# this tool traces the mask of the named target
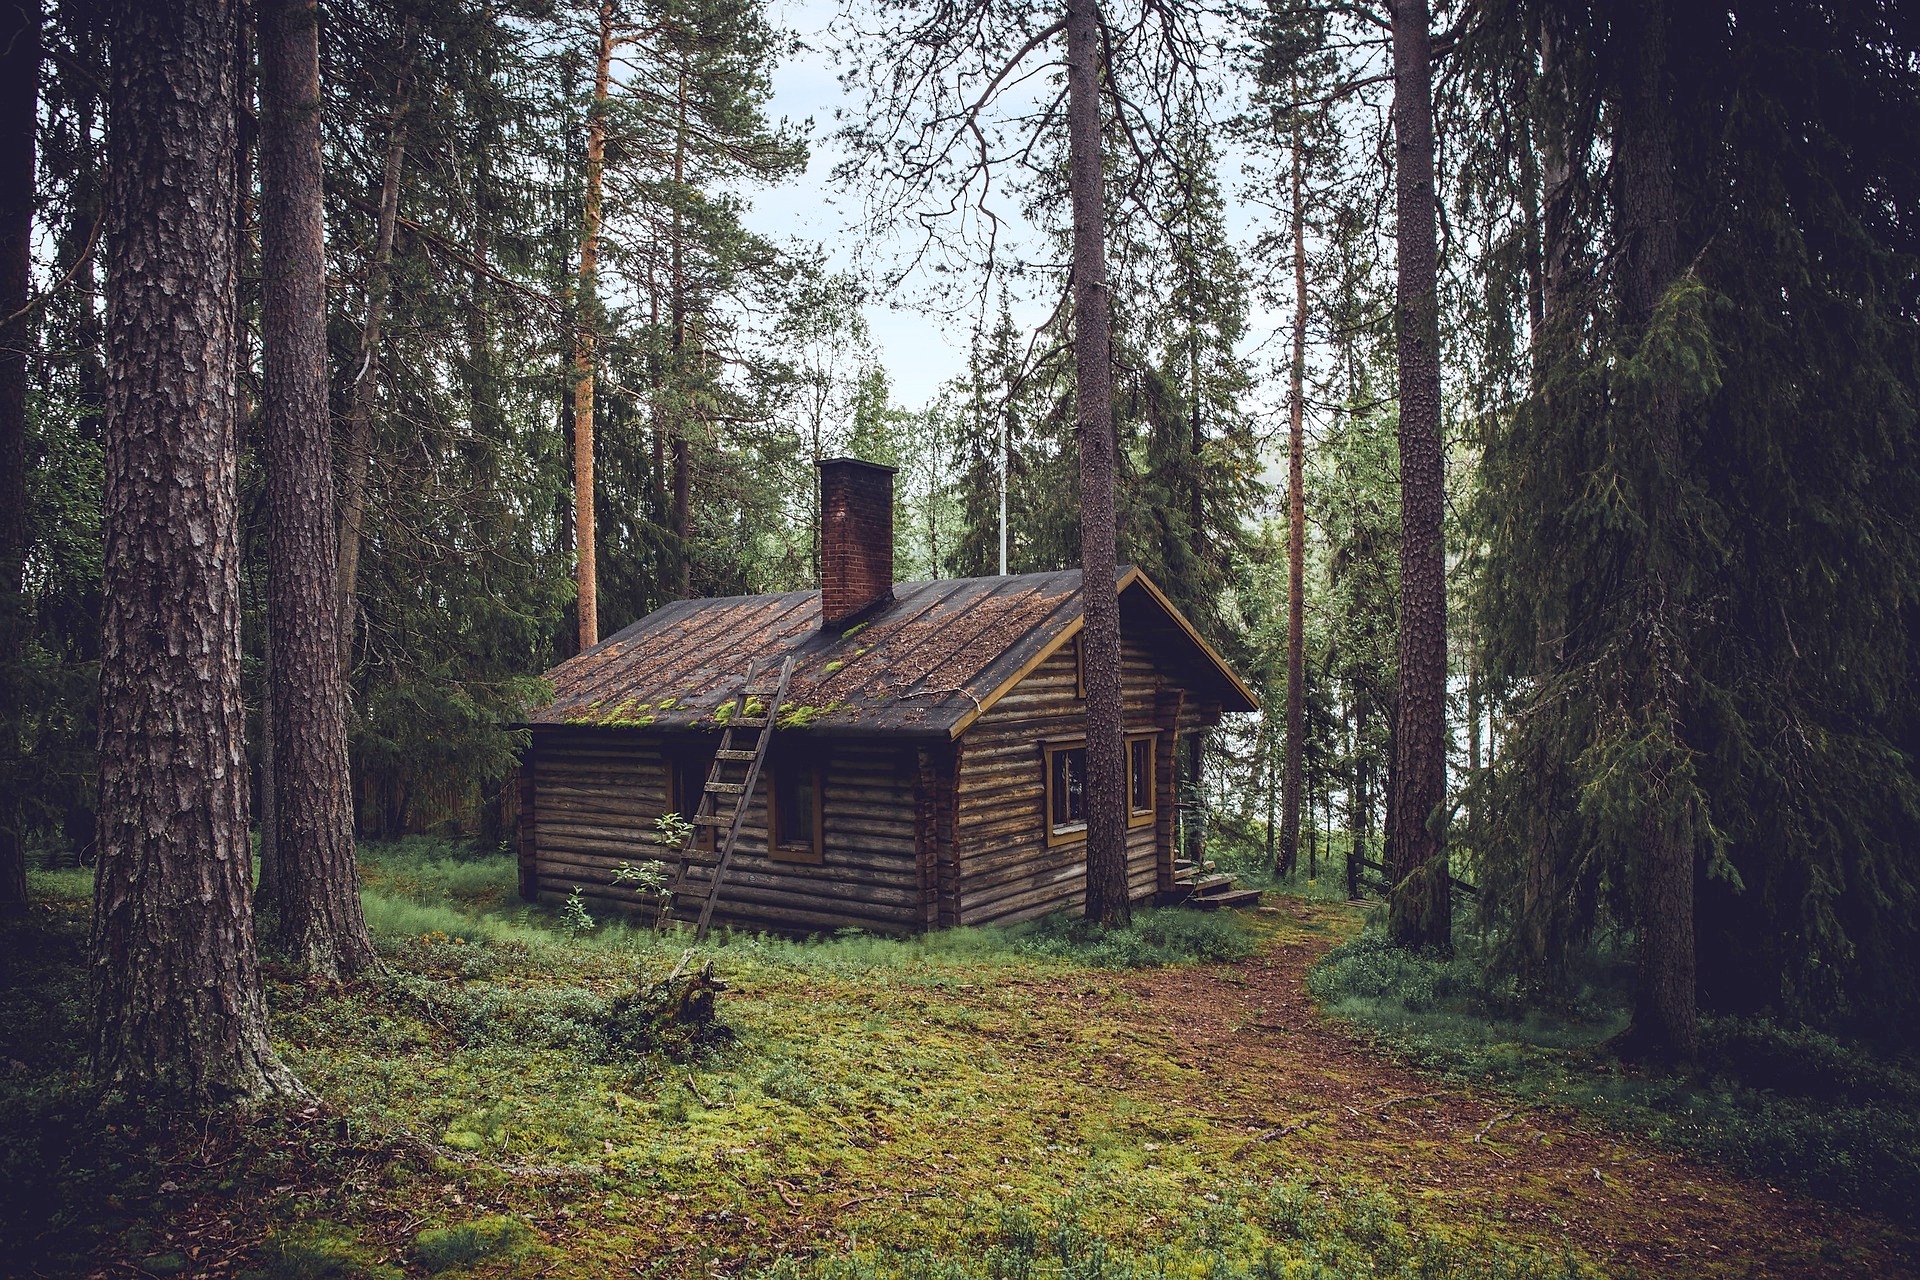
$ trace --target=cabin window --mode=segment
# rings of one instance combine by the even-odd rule
[[[1154,734],[1135,734],[1127,738],[1129,828],[1151,824],[1155,815],[1155,787],[1156,739]]]
[[[772,770],[769,788],[768,857],[777,861],[818,864],[824,859],[824,792],[825,770],[820,764],[796,760],[779,763]]]
[[[1086,749],[1083,741],[1044,744],[1045,813],[1048,844],[1060,844],[1084,838],[1086,828]],[[1126,739],[1125,778],[1128,827],[1151,825],[1156,814],[1156,733],[1151,731],[1129,734]]]
[[[1085,796],[1086,752],[1084,745],[1052,745],[1045,747],[1045,797],[1049,845],[1083,837],[1086,826]]]
[[[713,756],[712,749],[689,748],[666,754],[667,790],[671,810],[690,822],[697,813]],[[711,851],[715,842],[715,828],[702,826],[698,831],[695,848]]]

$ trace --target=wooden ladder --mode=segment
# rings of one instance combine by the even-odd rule
[[[778,716],[786,695],[796,660],[790,656],[782,663],[776,684],[770,688],[754,684],[757,664],[750,664],[745,678],[737,689],[689,831],[681,849],[679,867],[667,901],[678,904],[683,895],[691,897],[699,884],[691,874],[696,867],[709,867],[694,941],[704,941],[725,875],[730,865],[747,807],[757,785]],[[702,857],[701,836],[706,829],[721,832],[712,859]],[[757,731],[751,749],[735,747],[735,731]],[[749,714],[750,703],[757,699],[764,705],[754,714]],[[726,804],[731,804],[731,811],[722,816]]]

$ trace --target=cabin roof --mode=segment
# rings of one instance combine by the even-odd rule
[[[780,726],[826,733],[892,734],[952,739],[1082,627],[1079,570],[895,584],[893,599],[844,632],[821,629],[819,590],[672,602],[545,673],[556,697],[528,719],[531,724],[694,730],[717,727],[712,714],[731,694],[751,661],[769,674],[790,654],[797,660]],[[1183,677],[1235,711],[1256,710],[1254,695],[1138,568],[1120,569],[1122,629],[1180,664]]]

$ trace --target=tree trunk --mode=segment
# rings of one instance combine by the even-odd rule
[[[337,599],[337,567],[327,362],[320,83],[316,0],[262,0],[259,11],[263,407],[268,508],[268,639],[272,654],[273,754],[279,875],[272,919],[274,941],[301,973],[331,980],[346,978],[373,964],[374,954],[362,911],[355,864]]]
[[[574,516],[579,647],[584,651],[598,642],[594,452],[595,330],[599,320],[597,269],[601,223],[606,120],[614,30],[614,0],[602,0],[599,9],[594,95],[589,114],[584,211],[578,275],[578,331],[574,348],[573,443]]]
[[[1551,28],[1543,20],[1539,34],[1542,93],[1546,104],[1540,119],[1542,243],[1540,248],[1538,321],[1533,335],[1532,384],[1536,395],[1548,396],[1544,377],[1548,335],[1566,311],[1566,273],[1571,251],[1571,170],[1564,128],[1568,110],[1566,79]],[[1521,980],[1537,990],[1552,984],[1564,960],[1559,941],[1567,935],[1557,924],[1563,909],[1551,822],[1537,821],[1525,844],[1521,905],[1518,922]],[[1538,641],[1538,669],[1552,669],[1551,639],[1544,633]],[[1536,808],[1541,815],[1553,812],[1556,802],[1547,800]],[[1557,780],[1541,779],[1542,790],[1549,790]]]
[[[1397,256],[1396,300],[1401,504],[1401,571],[1398,693],[1394,740],[1396,767],[1391,798],[1390,935],[1401,946],[1447,948],[1451,937],[1451,907],[1444,841],[1428,827],[1445,794],[1446,621],[1443,528],[1444,497],[1437,300],[1436,200],[1431,92],[1429,11],[1426,0],[1397,0],[1392,8]]]
[[[399,196],[408,143],[414,21],[410,16],[403,25],[402,52],[406,62],[397,78],[368,280],[367,298],[353,380],[349,389],[342,485],[336,594],[341,666],[349,670],[358,617],[357,574],[364,529],[369,473],[373,447],[373,410],[378,391],[382,330],[391,288],[391,265],[397,225]]]
[[[673,176],[674,200],[670,252],[671,371],[674,382],[674,411],[671,424],[671,528],[675,542],[675,592],[678,599],[691,597],[690,505],[690,469],[688,449],[688,420],[691,409],[691,379],[687,354],[688,304],[686,285],[684,234],[685,168],[688,122],[688,82],[684,66],[678,76],[676,95],[676,133]]]
[[[26,513],[26,410],[30,329],[27,313],[30,289],[41,24],[39,0],[26,0],[0,10],[0,757],[10,761],[22,748],[25,698],[16,676],[26,637],[29,609],[23,589],[28,540]],[[20,916],[27,908],[24,816],[17,796],[0,796],[0,917]]]
[[[1305,537],[1304,474],[1304,429],[1305,329],[1307,309],[1303,175],[1299,124],[1294,125],[1291,170],[1293,261],[1295,308],[1292,360],[1290,368],[1288,606],[1286,733],[1281,821],[1280,875],[1291,875],[1297,867],[1301,818],[1301,794],[1305,726],[1304,709],[1304,559]]]
[[[257,815],[259,867],[255,895],[257,931],[266,931],[272,927],[265,924],[277,909],[275,905],[282,890],[279,837],[279,817],[276,749],[278,737],[273,705],[275,677],[272,640],[270,634],[264,647],[263,688],[260,709],[261,724],[259,810]]]
[[[227,1105],[300,1090],[272,1050],[254,950],[241,683],[239,551],[234,387],[237,5],[230,0],[153,0],[118,11],[113,51],[107,289],[109,382],[103,518],[105,596],[100,698],[100,852],[91,933],[92,1074],[100,1087],[133,1095],[167,1095],[193,1105]]]
[[[1635,1009],[1627,1040],[1640,1048],[1690,1061],[1697,1049],[1693,845],[1668,796],[1675,774],[1684,769],[1686,727],[1680,703],[1686,684],[1686,641],[1676,549],[1680,536],[1677,493],[1682,473],[1679,402],[1671,388],[1656,387],[1628,421],[1643,434],[1638,446],[1653,463],[1648,528],[1636,618],[1636,653],[1646,669],[1636,674],[1635,704],[1647,719],[1640,732],[1652,748],[1647,769],[1638,929],[1640,954]],[[1643,341],[1664,293],[1678,273],[1677,218],[1673,181],[1671,95],[1666,8],[1645,0],[1622,13],[1618,26],[1622,80],[1615,150],[1617,242],[1626,252],[1619,288],[1624,340]]]
[[[1116,442],[1112,415],[1109,294],[1105,252],[1099,54],[1101,17],[1096,0],[1067,0],[1066,27],[1077,427],[1080,459],[1083,639],[1086,698],[1086,916],[1111,925],[1130,921],[1126,850],[1125,775],[1118,604],[1115,496]]]

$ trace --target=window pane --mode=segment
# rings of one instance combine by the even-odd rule
[[[1052,825],[1057,828],[1068,824],[1069,818],[1067,775],[1068,767],[1068,753],[1064,751],[1050,753],[1049,762],[1051,773],[1049,788],[1052,809],[1050,817]]]
[[[800,767],[780,771],[776,808],[779,827],[777,841],[783,845],[812,848],[815,825],[815,780],[812,768]]]
[[[1068,822],[1083,823],[1086,818],[1084,789],[1085,785],[1086,755],[1084,748],[1074,748],[1061,754],[1067,762],[1068,785],[1066,791],[1068,803]]]
[[[1149,739],[1135,739],[1130,744],[1130,806],[1136,812],[1145,812],[1153,809],[1153,741]]]

